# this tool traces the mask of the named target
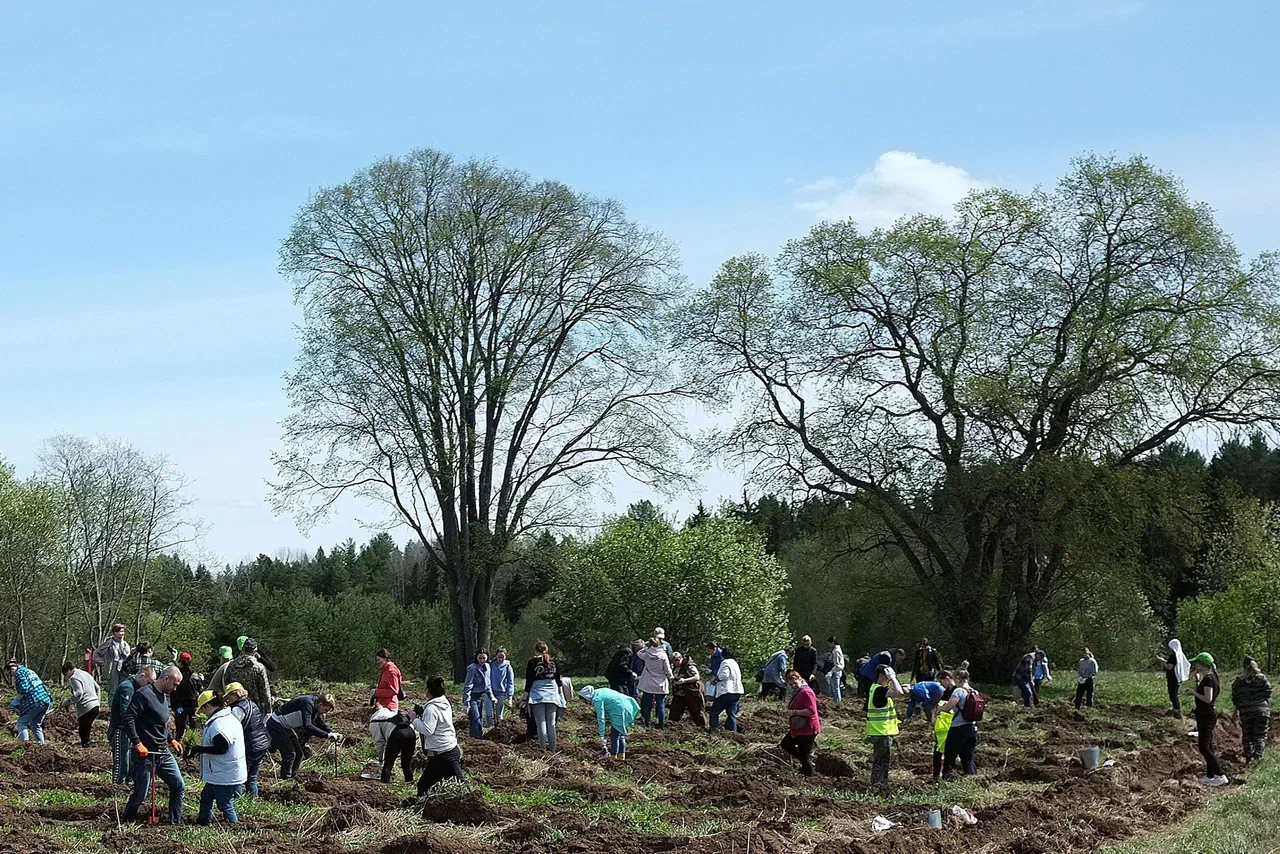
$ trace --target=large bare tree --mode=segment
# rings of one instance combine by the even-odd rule
[[[417,533],[448,581],[455,635],[455,666],[461,668],[490,637],[493,578],[515,540],[529,531],[578,522],[608,466],[652,484],[681,479],[675,457],[680,390],[668,373],[669,358],[652,344],[651,326],[665,309],[673,276],[672,253],[664,240],[627,219],[621,206],[484,162],[458,162],[433,150],[376,162],[345,184],[320,191],[303,207],[282,250],[281,270],[292,279],[303,314],[300,356],[287,384],[292,411],[285,423],[286,450],[278,456],[277,502],[309,520],[351,491],[384,503]]]
[[[959,203],[952,219],[919,216],[867,234],[850,222],[823,224],[788,246],[774,265],[757,255],[733,259],[683,313],[682,334],[712,396],[747,395],[747,406],[733,428],[716,437],[720,448],[749,461],[760,481],[858,501],[877,513],[884,527],[867,548],[886,548],[907,561],[965,653],[989,672],[1005,665],[1082,565],[1088,531],[1111,525],[1104,511],[1107,471],[1124,466],[1195,427],[1276,424],[1280,419],[1280,331],[1275,257],[1244,263],[1205,207],[1191,203],[1178,183],[1142,161],[1090,157],[1079,160],[1053,193],[978,192]]]

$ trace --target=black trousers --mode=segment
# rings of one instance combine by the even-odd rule
[[[1166,675],[1167,687],[1172,709],[1176,712],[1181,713],[1180,697],[1179,696],[1180,683],[1176,675],[1174,670],[1167,670]]]
[[[303,759],[302,742],[296,731],[269,718],[266,726],[271,740],[271,749],[280,753],[281,763],[279,777],[283,780],[289,780],[294,779]]]
[[[945,743],[942,774],[942,779],[948,779],[951,775],[956,758],[960,759],[962,772],[966,775],[976,774],[976,767],[974,763],[974,756],[977,745],[977,729],[974,723],[950,728]]]
[[[771,696],[776,696],[783,699],[785,695],[784,687],[775,683],[763,682],[760,687],[760,698],[767,699]]]
[[[84,714],[78,717],[78,727],[80,742],[82,747],[88,747],[90,744],[90,738],[92,725],[99,715],[100,709],[95,707]]]
[[[1197,716],[1198,748],[1206,763],[1206,776],[1213,777],[1222,776],[1222,769],[1214,748],[1214,731],[1216,727],[1216,713],[1212,718],[1208,717]]]
[[[413,781],[412,762],[416,750],[417,740],[416,734],[411,728],[401,727],[394,730],[387,740],[385,745],[384,758],[381,773],[381,781],[386,784],[391,782],[392,773],[397,757],[399,757],[405,782]]]
[[[450,779],[465,780],[461,762],[461,751],[456,747],[451,750],[429,757],[426,766],[418,783],[418,796],[425,796],[433,786],[442,781]]]
[[[1083,702],[1092,707],[1094,703],[1094,686],[1095,682],[1094,677],[1088,677],[1084,681],[1078,682],[1076,692],[1074,704],[1076,709],[1081,708]]]
[[[795,735],[788,733],[782,740],[780,744],[781,749],[799,760],[801,764],[801,771],[804,776],[813,776],[814,772],[812,753],[816,737],[815,735]]]

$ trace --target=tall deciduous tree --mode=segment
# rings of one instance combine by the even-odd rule
[[[823,224],[787,247],[774,266],[758,255],[732,259],[684,312],[682,332],[713,394],[748,393],[749,405],[733,429],[718,437],[722,448],[752,460],[761,481],[859,501],[880,515],[886,545],[904,556],[975,665],[1003,668],[1076,569],[1072,540],[1090,511],[1076,499],[1090,491],[1073,474],[1085,469],[1055,463],[1080,458],[1113,467],[1130,464],[1198,425],[1275,425],[1280,418],[1280,358],[1275,257],[1264,256],[1246,265],[1205,207],[1190,202],[1180,184],[1143,161],[1091,157],[1079,160],[1053,193],[977,192],[958,204],[953,219],[918,216],[867,234],[850,222]]]
[[[278,502],[310,519],[349,491],[383,501],[418,535],[448,581],[459,670],[490,639],[493,578],[515,539],[527,532],[569,522],[610,464],[647,483],[681,478],[673,459],[673,440],[681,431],[670,406],[682,395],[667,374],[668,360],[650,344],[650,325],[666,306],[673,265],[666,241],[628,220],[620,206],[483,162],[459,163],[435,151],[422,150],[363,169],[348,183],[318,192],[303,208],[282,250],[282,271],[292,279],[304,314],[300,357],[287,385],[292,411],[285,424],[286,451],[278,456]]]
[[[62,496],[53,484],[34,478],[24,481],[16,477],[12,466],[0,458],[0,601],[3,607],[4,653],[17,655],[28,661],[28,627],[34,600],[42,599],[41,594],[58,589],[58,585],[49,583],[61,568],[63,542],[62,511]]]

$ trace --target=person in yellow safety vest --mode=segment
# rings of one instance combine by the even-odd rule
[[[935,748],[933,756],[933,777],[934,783],[940,781],[944,758],[946,741],[948,736],[955,711],[943,711],[941,703],[934,707],[936,717],[934,722]],[[952,674],[948,671],[943,671],[938,674],[938,679],[946,684],[951,680]],[[947,689],[942,696],[943,703],[950,698],[951,690]]]
[[[899,682],[893,669],[887,665],[880,665],[877,670],[876,682],[870,692],[867,710],[866,735],[872,744],[874,753],[871,775],[872,787],[888,784],[892,753],[893,738],[899,733],[899,723],[894,698],[903,697],[906,693]]]

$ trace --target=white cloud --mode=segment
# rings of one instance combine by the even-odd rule
[[[896,151],[881,153],[871,168],[848,182],[826,177],[797,190],[797,207],[813,211],[818,219],[829,220],[852,218],[861,226],[878,227],[890,225],[901,217],[918,213],[946,216],[969,191],[986,186],[961,168],[930,160],[910,152]]]

